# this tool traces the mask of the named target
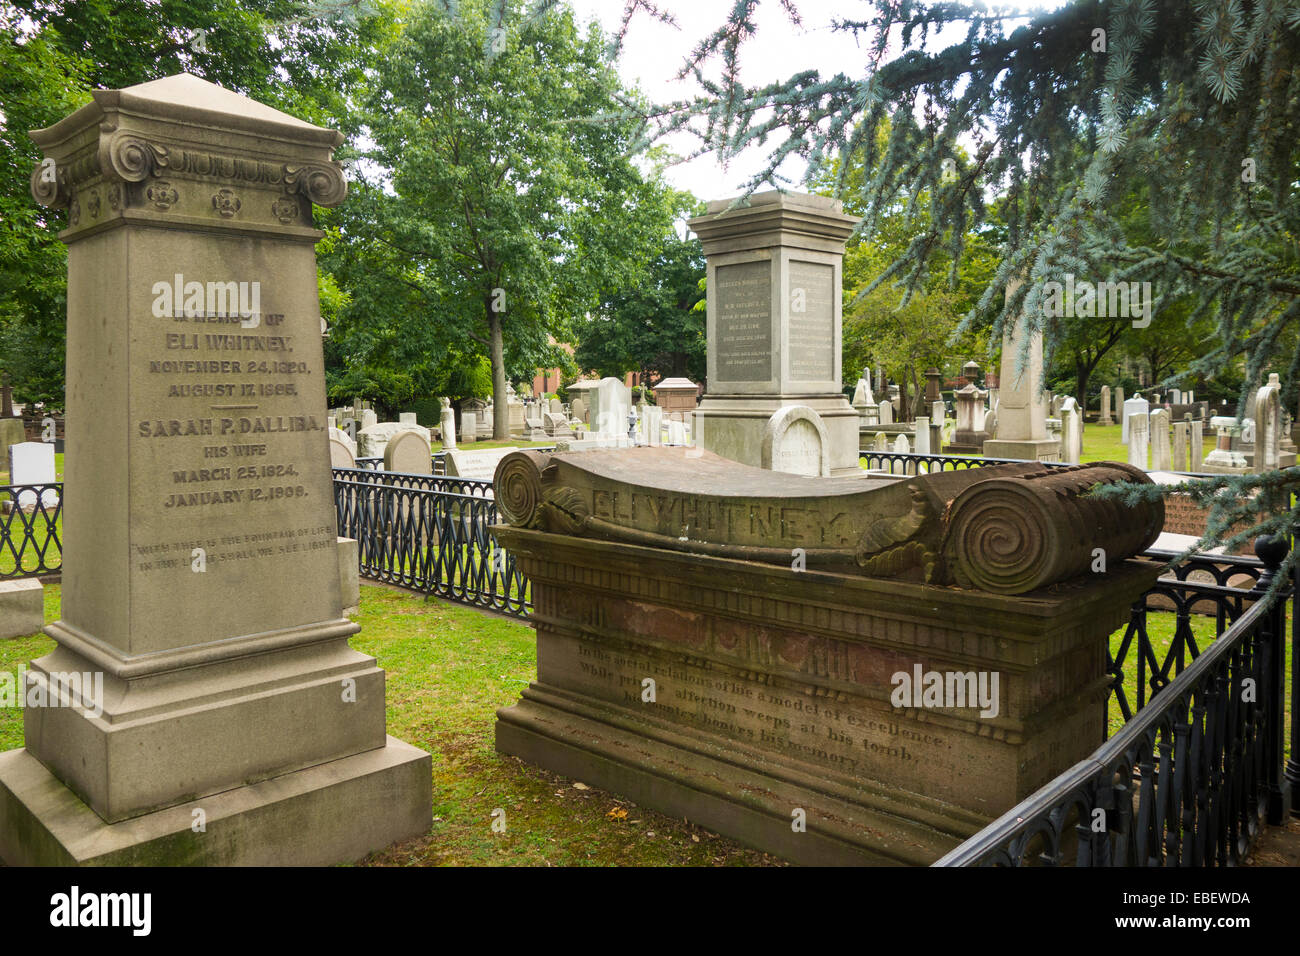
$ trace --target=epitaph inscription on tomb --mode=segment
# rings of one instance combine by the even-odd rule
[[[768,381],[772,376],[771,308],[771,265],[765,261],[720,266],[716,269],[718,312],[716,320],[717,377],[725,381],[752,382]]]
[[[149,245],[169,243],[179,270],[132,289],[127,375],[136,381],[130,405],[129,457],[132,463],[132,523],[130,546],[132,600],[155,606],[177,595],[221,605],[220,613],[198,617],[189,626],[189,644],[320,620],[329,613],[324,601],[287,588],[274,609],[255,602],[230,602],[220,597],[285,571],[287,561],[309,580],[326,577],[336,561],[336,531],[328,470],[302,468],[302,462],[320,460],[327,441],[325,416],[310,412],[325,405],[316,293],[277,268],[265,240],[207,237],[200,243],[155,233],[142,240]],[[224,287],[233,292],[223,303],[206,290]]]
[[[791,261],[788,269],[790,293],[789,340],[786,374],[791,380],[820,382],[834,379],[834,268],[828,264]]]

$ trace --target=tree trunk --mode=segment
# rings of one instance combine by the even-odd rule
[[[1085,362],[1076,360],[1076,396],[1082,414],[1086,417],[1088,394],[1087,389],[1092,368]]]
[[[494,441],[505,441],[509,439],[509,409],[507,403],[506,382],[502,326],[500,314],[492,309],[492,304],[489,299],[487,314],[490,334],[490,357],[493,385],[493,403],[494,407],[492,435]]]

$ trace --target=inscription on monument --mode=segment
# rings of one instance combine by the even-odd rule
[[[799,419],[790,423],[789,427],[773,442],[772,470],[814,477],[820,475],[823,452],[821,437],[816,427],[809,420]]]
[[[299,572],[327,574],[334,565],[337,532],[327,503],[330,491],[323,469],[303,471],[302,462],[321,460],[327,425],[325,416],[309,413],[323,404],[323,383],[314,340],[318,319],[310,291],[267,279],[255,259],[228,253],[222,260],[231,273],[209,275],[200,261],[186,262],[185,275],[163,276],[134,302],[128,372],[135,379],[129,439],[134,470],[131,552],[134,600],[159,599],[180,587],[218,599],[269,575],[283,573],[285,557],[292,555]],[[245,620],[238,604],[196,628],[215,637],[225,628],[249,632],[266,627],[266,621]],[[274,624],[288,626],[320,615],[285,601]],[[211,310],[202,294],[208,286],[228,286],[232,294]],[[240,302],[232,292],[244,283],[254,294]]]
[[[772,378],[771,305],[771,289],[770,262],[756,262],[719,266],[716,270],[718,314],[716,318],[717,378],[727,381],[748,382],[766,382]]]
[[[792,380],[821,382],[834,379],[834,268],[827,264],[791,261],[788,268],[789,284],[789,339],[786,374]]]
[[[649,647],[606,648],[559,635],[547,634],[551,645],[538,660],[544,681],[671,721],[849,773],[873,772],[885,779],[909,766],[912,773],[924,762],[933,777],[955,781],[975,772],[979,758],[956,747],[959,732],[923,723],[880,704],[843,694],[838,700],[818,699],[770,681],[755,682],[718,663],[694,657],[689,664],[675,663]],[[656,703],[648,708],[641,700],[642,678],[653,675],[658,687]],[[949,798],[948,792],[929,794]]]

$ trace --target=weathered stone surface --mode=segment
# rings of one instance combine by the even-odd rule
[[[1139,416],[1145,419],[1149,416],[1150,408],[1150,403],[1139,395],[1125,401],[1121,404],[1122,416],[1122,428],[1121,439],[1124,444],[1128,444],[1131,431],[1131,419],[1135,416]]]
[[[1048,436],[1046,428],[1046,406],[1042,392],[1043,350],[1041,330],[1030,331],[1024,316],[1019,316],[1013,327],[1006,329],[1002,343],[996,435],[984,442],[984,453],[987,457],[1049,461],[1060,461],[1059,443]],[[1027,360],[1021,368],[1022,353],[1027,353]]]
[[[50,205],[84,204],[61,236],[68,245],[67,445],[62,619],[44,629],[58,646],[31,665],[29,680],[48,689],[60,673],[102,673],[103,697],[69,694],[68,705],[24,710],[25,751],[7,754],[0,763],[0,853],[9,864],[95,860],[109,846],[126,861],[137,851],[153,862],[241,862],[270,856],[341,862],[361,843],[388,842],[426,831],[429,757],[386,738],[383,671],[347,643],[359,627],[342,616],[336,526],[327,445],[324,378],[311,205],[340,203],[347,186],[331,154],[342,137],[185,74],[117,91],[96,91],[92,102],[34,138],[61,171],[54,185],[33,177],[34,196]],[[188,832],[151,857],[155,821],[193,800],[223,806],[231,821],[221,836]],[[372,814],[356,839],[338,825],[361,814],[346,794],[386,797],[385,814]],[[304,840],[304,811],[320,820]],[[272,798],[281,786],[294,789],[293,800]]]
[[[956,391],[956,429],[952,442],[945,449],[951,454],[982,454],[984,443],[989,437],[985,427],[986,409],[984,404],[988,392],[971,383]]]
[[[441,397],[440,427],[442,447],[444,451],[454,450],[456,446],[455,410],[451,408],[449,398]]]
[[[1127,442],[1128,450],[1128,463],[1137,468],[1144,470],[1148,467],[1149,434],[1150,422],[1149,414],[1135,414],[1127,416],[1128,430]]]
[[[573,433],[566,416],[562,413],[547,412],[543,417],[545,433],[548,437],[559,439],[572,437]]]
[[[364,458],[382,458],[388,443],[394,436],[402,432],[411,431],[422,436],[426,444],[431,444],[430,431],[422,425],[396,422],[381,422],[362,428],[358,433],[357,438],[358,456]]]
[[[494,486],[499,513],[512,525],[788,566],[793,548],[805,549],[806,567],[977,587],[1003,594],[1025,593],[1089,572],[1094,547],[1103,547],[1112,561],[1144,551],[1160,532],[1164,515],[1159,502],[1132,509],[1084,495],[1094,484],[1148,480],[1144,474],[1119,463],[1084,465],[1068,469],[1048,469],[1036,463],[1012,464],[907,478],[818,479],[779,474],[730,462],[706,452],[669,448],[644,448],[575,454],[516,451],[505,456],[496,470]]]
[[[22,420],[18,418],[0,418],[0,461],[8,462],[8,447],[26,441],[25,432]]]
[[[509,448],[474,451],[456,450],[446,455],[446,474],[450,477],[481,479],[491,479],[501,460],[514,450]]]
[[[359,609],[360,587],[359,560],[359,542],[355,539],[340,536],[337,538],[339,570],[339,583],[344,616],[349,616]]]
[[[272,778],[250,787],[239,787],[114,824],[106,824],[24,748],[0,753],[0,859],[49,866],[324,866],[361,858],[393,843],[393,833],[417,834],[428,830],[431,797],[431,756],[395,738],[387,737],[382,747]],[[193,830],[196,809],[204,812],[206,832],[197,835]]]
[[[1161,407],[1151,411],[1148,420],[1150,449],[1151,453],[1151,470],[1160,471],[1169,471],[1171,467],[1170,422],[1169,412]]]
[[[355,444],[346,433],[338,429],[332,429],[329,433],[329,447],[331,468],[355,468],[356,448]]]
[[[40,632],[44,622],[44,606],[43,585],[35,577],[25,579],[0,581],[0,639],[29,636]]]
[[[427,475],[432,474],[431,446],[427,436],[427,429],[424,434],[411,430],[396,433],[386,444],[384,454],[384,471]]]
[[[588,416],[592,434],[607,437],[626,437],[628,433],[628,416],[632,406],[630,389],[619,379],[610,376],[600,380],[595,387],[588,390],[587,394],[591,403]],[[559,411],[559,422],[563,422],[563,434],[570,434],[567,416]]]
[[[1105,575],[1083,576],[1050,590],[1018,598],[757,560],[751,548],[670,548],[652,534],[617,541],[520,527],[493,529],[531,581],[538,635],[538,678],[520,702],[498,712],[497,749],[803,863],[929,863],[1102,742],[1106,636],[1127,618],[1130,602],[1153,583],[1158,567],[1150,562],[1112,561]],[[639,449],[656,488],[650,498],[628,498],[627,485],[597,475],[594,501],[610,518],[640,525],[655,523],[651,513],[689,515],[692,527],[713,524],[744,534],[751,513],[712,508],[659,473],[656,449]],[[945,707],[894,705],[896,676],[920,671],[1000,675],[996,714],[961,704]],[[824,489],[830,509],[856,512],[864,499],[841,490],[837,480],[778,477],[779,482]],[[580,508],[558,458],[556,507]],[[793,526],[813,504],[793,488],[785,520]],[[952,473],[919,480],[872,482],[901,492]],[[767,504],[767,488],[745,488],[761,517]],[[804,810],[808,832],[791,835],[791,811]],[[709,487],[717,477],[706,457],[695,487]],[[498,501],[522,491],[498,474]],[[1022,466],[1005,466],[998,481],[1014,482]],[[590,453],[595,460],[631,452]]]
[[[841,274],[844,243],[857,220],[843,213],[838,202],[823,197],[771,191],[755,194],[732,210],[730,199],[710,203],[706,214],[688,223],[700,238],[708,261],[708,391],[693,414],[693,442],[728,459],[760,467],[770,460],[768,438],[788,405],[809,408],[821,421],[832,475],[856,474],[860,416],[841,394]],[[804,425],[794,425],[796,436],[806,430]]]
[[[57,478],[54,444],[42,442],[21,442],[8,446],[8,461],[9,483],[16,485],[55,485]],[[29,489],[19,492],[16,498],[16,505],[24,511],[33,511],[38,502],[47,510],[53,509],[59,502],[59,492],[52,486],[38,491]]]
[[[805,406],[789,405],[778,410],[769,420],[764,433],[762,467],[775,471],[814,477],[829,477],[831,472],[830,437],[825,425],[815,411]]]

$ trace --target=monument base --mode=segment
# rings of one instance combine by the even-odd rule
[[[983,447],[984,456],[990,458],[1057,462],[1061,461],[1061,449],[1059,441],[1049,438],[1034,440],[1006,440],[990,439],[985,441]]]
[[[984,455],[984,448],[989,439],[988,433],[982,431],[964,430],[958,429],[955,434],[953,442],[944,446],[944,452],[948,454],[969,455]]]
[[[839,781],[776,761],[756,749],[742,756],[734,742],[703,732],[675,733],[667,723],[639,714],[635,725],[617,708],[537,683],[524,690],[520,703],[497,711],[496,750],[606,790],[675,818],[681,818],[802,865],[928,865],[984,827],[992,819],[877,782]],[[803,810],[806,829],[794,830],[794,809]]]
[[[756,467],[768,467],[764,461],[765,438],[769,422],[778,410],[788,406],[804,406],[815,412],[826,429],[829,461],[829,477],[851,476],[863,473],[858,463],[860,416],[844,396],[716,396],[706,395],[694,412],[693,444],[727,459]]]
[[[11,866],[48,865],[134,866],[139,865],[320,866],[356,860],[396,842],[424,835],[431,826],[431,756],[390,736],[383,747],[116,823],[106,823],[23,748],[0,754],[0,860]],[[196,832],[196,811],[202,810],[203,832]]]

